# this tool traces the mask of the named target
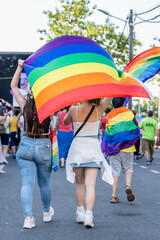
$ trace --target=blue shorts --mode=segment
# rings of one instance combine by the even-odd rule
[[[11,148],[13,146],[18,146],[19,145],[18,141],[18,137],[17,139],[16,136],[17,132],[11,132],[9,135],[10,141],[9,148]]]
[[[92,162],[88,163],[84,163],[79,165],[75,163],[73,167],[75,168],[80,167],[90,167],[97,168],[101,168],[101,164],[102,163],[98,164],[95,162]]]

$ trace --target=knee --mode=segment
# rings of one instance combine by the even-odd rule
[[[83,185],[84,185],[85,182],[83,177],[76,177],[76,183],[80,185],[80,184]]]
[[[96,185],[95,181],[89,181],[91,180],[87,181],[89,180],[85,181],[85,184],[86,188],[89,187],[95,187],[95,183]]]

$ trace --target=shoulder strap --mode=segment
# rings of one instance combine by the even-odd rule
[[[74,133],[74,138],[84,126],[90,117],[95,108],[95,104],[93,104],[91,109],[84,121],[81,125],[77,130],[75,134]]]

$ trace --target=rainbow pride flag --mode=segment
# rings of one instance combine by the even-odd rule
[[[143,83],[154,76],[158,73],[160,72],[160,47],[155,47],[154,45],[154,47],[141,53],[131,60],[127,66],[122,70],[128,73],[133,77],[143,82]],[[129,99],[130,98],[126,98],[125,105],[128,103]]]
[[[119,107],[121,108],[116,108],[109,113],[107,115],[107,123],[105,131],[103,137],[101,145],[102,151],[104,151],[105,152],[107,156],[118,154],[121,150],[132,147],[137,141],[139,139],[140,135],[140,131],[138,127],[139,126],[135,124],[134,119],[134,114],[130,110],[125,107]]]
[[[50,138],[52,146],[52,160],[51,158],[52,164],[52,168],[54,171],[55,173],[59,168],[59,158],[58,145],[56,132],[55,128],[50,134]]]
[[[0,99],[0,107],[3,106],[7,107],[8,110],[11,110],[13,108],[11,104],[5,100],[1,98]]]
[[[25,71],[27,75],[30,86],[32,90],[36,105],[38,115],[40,122],[53,113],[67,106],[91,99],[105,97],[133,97],[131,96],[137,97],[152,98],[150,92],[146,89],[142,83],[123,71],[118,71],[111,56],[98,44],[91,39],[79,36],[64,36],[55,39],[46,44],[30,56],[25,62]]]
[[[154,47],[141,53],[129,62],[129,64],[122,70],[128,73],[133,77],[143,82],[144,82],[156,75],[156,74],[160,72],[160,47],[155,47],[154,45]]]

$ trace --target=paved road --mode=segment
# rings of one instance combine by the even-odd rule
[[[74,198],[75,185],[70,183],[65,180],[65,173],[64,169],[60,169],[57,173],[52,174],[53,197],[52,204],[55,210],[54,220],[49,223],[43,223],[39,189],[35,185],[34,195],[33,212],[36,219],[36,228],[29,230],[25,230],[22,228],[23,222],[23,214],[20,202],[20,189],[21,185],[20,174],[17,166],[15,160],[9,158],[9,164],[5,166],[6,174],[0,175],[0,240],[26,240],[31,239],[39,240],[44,239],[51,240],[91,240],[104,240],[155,240],[159,239],[160,233],[160,149],[155,150],[154,160],[151,166],[145,166],[145,159],[137,160],[134,161],[134,172],[132,185],[136,198],[134,202],[132,203],[127,202],[124,190],[125,186],[124,181],[124,176],[121,174],[118,190],[118,195],[120,199],[120,204],[110,204],[109,202],[111,195],[111,186],[102,181],[99,172],[96,188],[96,200],[94,209],[95,223],[95,229],[87,229],[82,225],[77,224],[75,221],[75,214],[76,204]]]

